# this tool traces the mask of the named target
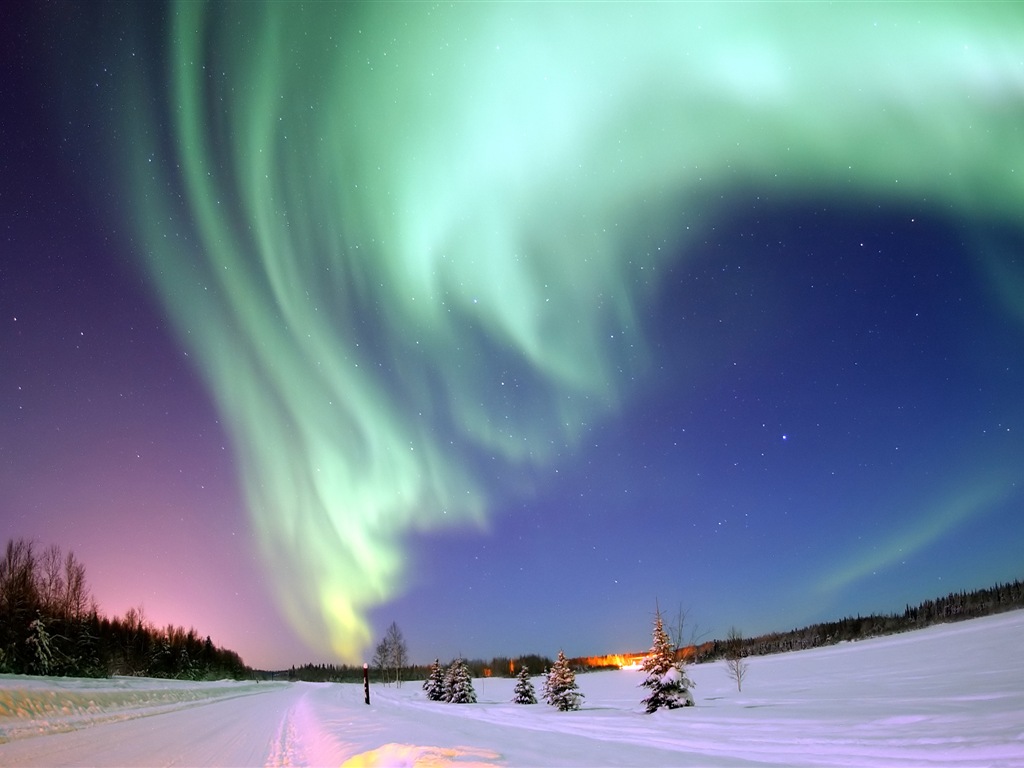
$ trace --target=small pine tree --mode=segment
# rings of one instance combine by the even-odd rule
[[[517,682],[514,691],[514,697],[513,702],[519,704],[536,704],[537,700],[534,687],[529,675],[528,669],[524,664],[519,671],[517,678]]]
[[[544,687],[544,696],[547,703],[555,707],[560,711],[571,711],[580,709],[580,699],[584,696],[579,690],[575,680],[575,675],[563,653],[560,649],[558,657],[547,676]]]
[[[652,713],[661,707],[674,708],[693,706],[694,701],[689,689],[694,685],[687,677],[680,663],[675,661],[675,651],[664,628],[661,614],[659,609],[656,613],[653,635],[653,646],[641,665],[647,676],[641,685],[651,690],[650,695],[641,702],[645,704],[647,713]]]
[[[440,664],[439,659],[435,659],[430,668],[430,673],[423,683],[423,687],[429,701],[443,701],[445,698],[445,674]]]
[[[465,661],[461,657],[453,661],[446,674],[444,683],[445,701],[452,703],[477,703],[476,694],[473,686],[471,673]]]
[[[453,688],[455,671],[456,667],[455,660],[444,670],[443,687],[443,696],[442,700],[448,702],[451,698],[451,693]]]
[[[27,644],[33,648],[33,656],[29,668],[31,673],[39,675],[49,675],[56,665],[55,658],[55,651],[50,634],[47,629],[45,621],[41,615],[37,614],[37,618],[31,621],[29,625],[30,634],[26,640]]]

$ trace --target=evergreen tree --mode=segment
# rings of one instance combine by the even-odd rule
[[[443,686],[443,701],[450,702],[452,694],[456,672],[456,661],[453,661],[446,669],[444,673]]]
[[[584,696],[579,691],[575,679],[575,675],[566,658],[564,652],[560,650],[556,661],[549,672],[544,688],[544,696],[548,704],[554,706],[560,711],[571,711],[580,709],[580,700]]]
[[[653,635],[653,644],[641,667],[648,677],[640,684],[650,690],[650,695],[641,702],[646,705],[646,713],[652,713],[663,706],[671,709],[693,705],[694,701],[689,689],[694,685],[687,677],[680,662],[675,661],[675,651],[664,628],[661,614],[659,609],[656,613]]]
[[[519,704],[536,704],[537,700],[532,682],[529,675],[528,669],[524,664],[519,671],[517,678],[517,682],[514,691],[514,697],[513,702]]]
[[[476,694],[472,682],[472,677],[467,663],[461,657],[453,661],[446,674],[444,683],[445,701],[452,703],[477,703]]]
[[[424,680],[423,687],[429,701],[441,701],[445,700],[445,674],[440,664],[439,659],[435,659],[430,668],[429,676]]]
[[[30,662],[30,674],[49,675],[57,665],[56,662],[54,645],[47,629],[45,620],[40,615],[29,624],[30,633],[26,642],[33,650],[33,657]]]

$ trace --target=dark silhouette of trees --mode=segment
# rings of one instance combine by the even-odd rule
[[[1024,608],[1024,582],[1014,580],[969,592],[965,591],[953,592],[943,597],[926,600],[914,607],[907,605],[902,613],[878,614],[843,618],[837,621],[824,622],[784,632],[776,632],[740,640],[740,652],[747,657],[806,649],[914,630],[940,623],[964,620]],[[694,649],[695,659],[702,662],[726,658],[731,651],[731,640],[707,642]]]
[[[201,639],[195,630],[171,626],[159,630],[146,621],[142,607],[130,609],[124,617],[101,618],[86,583],[85,568],[70,551],[63,555],[58,546],[50,546],[39,554],[33,542],[23,539],[9,541],[0,560],[0,672],[47,675],[100,677],[114,674],[199,679],[247,676],[248,670],[236,652],[215,647],[209,637]]]
[[[276,678],[285,678],[290,681],[350,683],[361,683],[363,678],[363,670],[362,665],[344,665],[308,663],[297,667],[293,666],[285,673],[271,673]]]
[[[21,539],[9,541],[0,560],[0,671],[55,675],[73,674],[82,667],[90,667],[95,660],[95,650],[90,646],[93,636],[89,633],[90,615],[95,609],[85,583],[85,569],[70,551],[64,557],[58,547],[49,547],[39,556],[33,542]]]
[[[521,667],[525,666],[535,670],[549,670],[553,665],[553,660],[549,657],[536,654],[529,654],[520,656],[515,659],[515,667]]]

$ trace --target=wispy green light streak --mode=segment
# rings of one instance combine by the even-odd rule
[[[893,519],[909,521],[902,531],[887,537],[869,550],[853,553],[850,560],[836,568],[818,583],[818,590],[825,593],[834,593],[876,573],[911,559],[924,549],[963,525],[983,515],[1016,494],[1016,484],[1012,479],[992,477],[965,482],[961,488],[931,502],[924,513],[916,512],[911,515],[900,513],[893,514]]]

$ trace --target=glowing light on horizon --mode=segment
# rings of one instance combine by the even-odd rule
[[[408,584],[408,534],[453,525],[483,525],[497,475],[516,493],[515,468],[546,463],[577,443],[587,422],[613,411],[646,368],[643,306],[657,292],[659,270],[716,214],[714,200],[740,184],[794,196],[811,193],[888,202],[923,199],[960,216],[1022,220],[1024,164],[1020,128],[1024,98],[1024,24],[1013,4],[916,6],[461,4],[446,8],[415,4],[185,4],[173,6],[167,69],[140,81],[123,130],[131,139],[122,155],[149,272],[229,424],[250,510],[282,608],[308,643],[357,661],[371,638],[366,614]],[[168,77],[165,95],[151,85]]]

